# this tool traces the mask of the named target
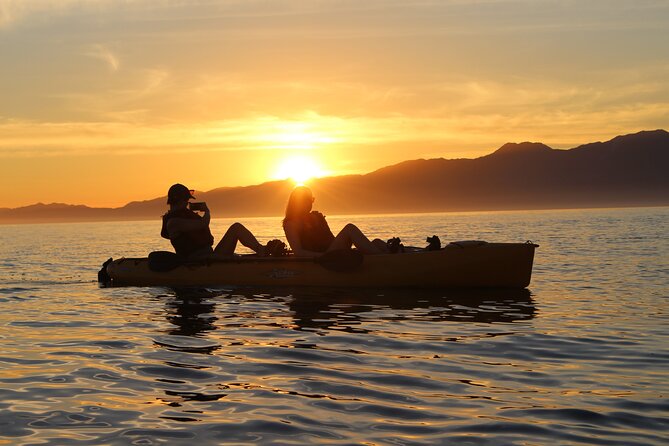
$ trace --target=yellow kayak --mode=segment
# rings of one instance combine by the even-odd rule
[[[150,269],[148,258],[123,258],[106,263],[105,269],[112,286],[304,286],[331,287],[381,287],[449,288],[493,287],[526,288],[530,283],[535,247],[534,243],[492,243],[473,241],[451,243],[439,250],[362,256],[356,251],[347,251],[358,255],[353,257],[346,255],[341,257],[324,255],[323,259],[308,259],[291,256],[273,257],[259,257],[255,255],[243,255],[225,259],[209,260],[177,266],[169,271],[160,272]]]

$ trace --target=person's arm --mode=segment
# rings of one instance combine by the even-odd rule
[[[166,223],[167,214],[166,214],[162,216],[162,220],[161,237],[166,238],[164,239],[169,239],[170,237],[167,227],[167,221]]]
[[[207,226],[205,227],[209,227],[210,221],[210,211],[205,202],[204,205],[204,213],[202,217],[202,222]]]
[[[325,233],[329,235],[333,240],[335,237],[330,228],[325,217],[321,212],[317,211],[312,211],[310,216],[315,225],[321,230]]]
[[[322,253],[312,251],[303,249],[300,241],[298,224],[295,222],[288,221],[284,223],[284,230],[286,238],[294,254],[299,257],[316,257],[321,255]]]

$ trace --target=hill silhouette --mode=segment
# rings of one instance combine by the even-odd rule
[[[492,153],[475,159],[417,159],[382,168],[368,174],[328,177],[314,180],[309,184],[318,200],[314,207],[330,214],[384,213],[483,210],[526,209],[669,205],[669,131],[655,130],[617,137],[609,141],[586,144],[567,150],[557,150],[540,143],[507,143]],[[0,209],[0,222],[49,221],[84,221],[146,219],[157,218],[166,211],[165,196],[148,200],[132,202],[120,208],[95,208],[62,204],[39,204],[13,209]],[[283,214],[285,203],[293,186],[290,181],[272,181],[253,186],[221,188],[197,193],[198,201],[207,201],[214,217],[271,216]]]

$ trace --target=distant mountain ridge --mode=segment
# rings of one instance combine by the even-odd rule
[[[656,130],[615,137],[609,141],[586,144],[567,150],[557,150],[539,142],[507,143],[492,153],[475,159],[416,159],[385,167],[364,175],[349,175],[316,179],[309,183],[317,199],[314,207],[330,214],[385,213],[490,210],[669,205],[669,131]],[[14,209],[0,209],[0,223],[40,221],[84,221],[150,219],[157,218],[166,211],[165,196],[143,201],[135,201],[119,208],[96,208],[58,203],[33,205]],[[225,187],[197,193],[198,199],[208,203],[214,217],[274,216],[283,214],[286,200],[294,185],[287,180],[242,187]]]

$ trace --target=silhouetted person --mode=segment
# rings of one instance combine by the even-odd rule
[[[364,254],[377,254],[389,252],[386,243],[379,239],[371,241],[354,225],[349,223],[335,236],[330,229],[325,217],[320,212],[312,211],[314,198],[310,189],[300,185],[294,189],[289,198],[283,223],[284,231],[288,242],[296,256],[311,257],[317,256],[325,252],[340,249],[350,249],[353,245]]]
[[[162,237],[170,240],[177,254],[185,258],[203,258],[211,256],[231,256],[234,252],[238,242],[259,254],[264,255],[265,249],[251,232],[240,223],[235,223],[229,227],[225,234],[216,247],[212,249],[214,239],[209,228],[210,220],[210,212],[205,203],[199,203],[197,210],[204,213],[200,215],[189,208],[189,200],[195,198],[192,191],[182,184],[176,183],[169,188],[167,203],[170,207],[169,211],[162,217],[163,221],[161,233]]]

